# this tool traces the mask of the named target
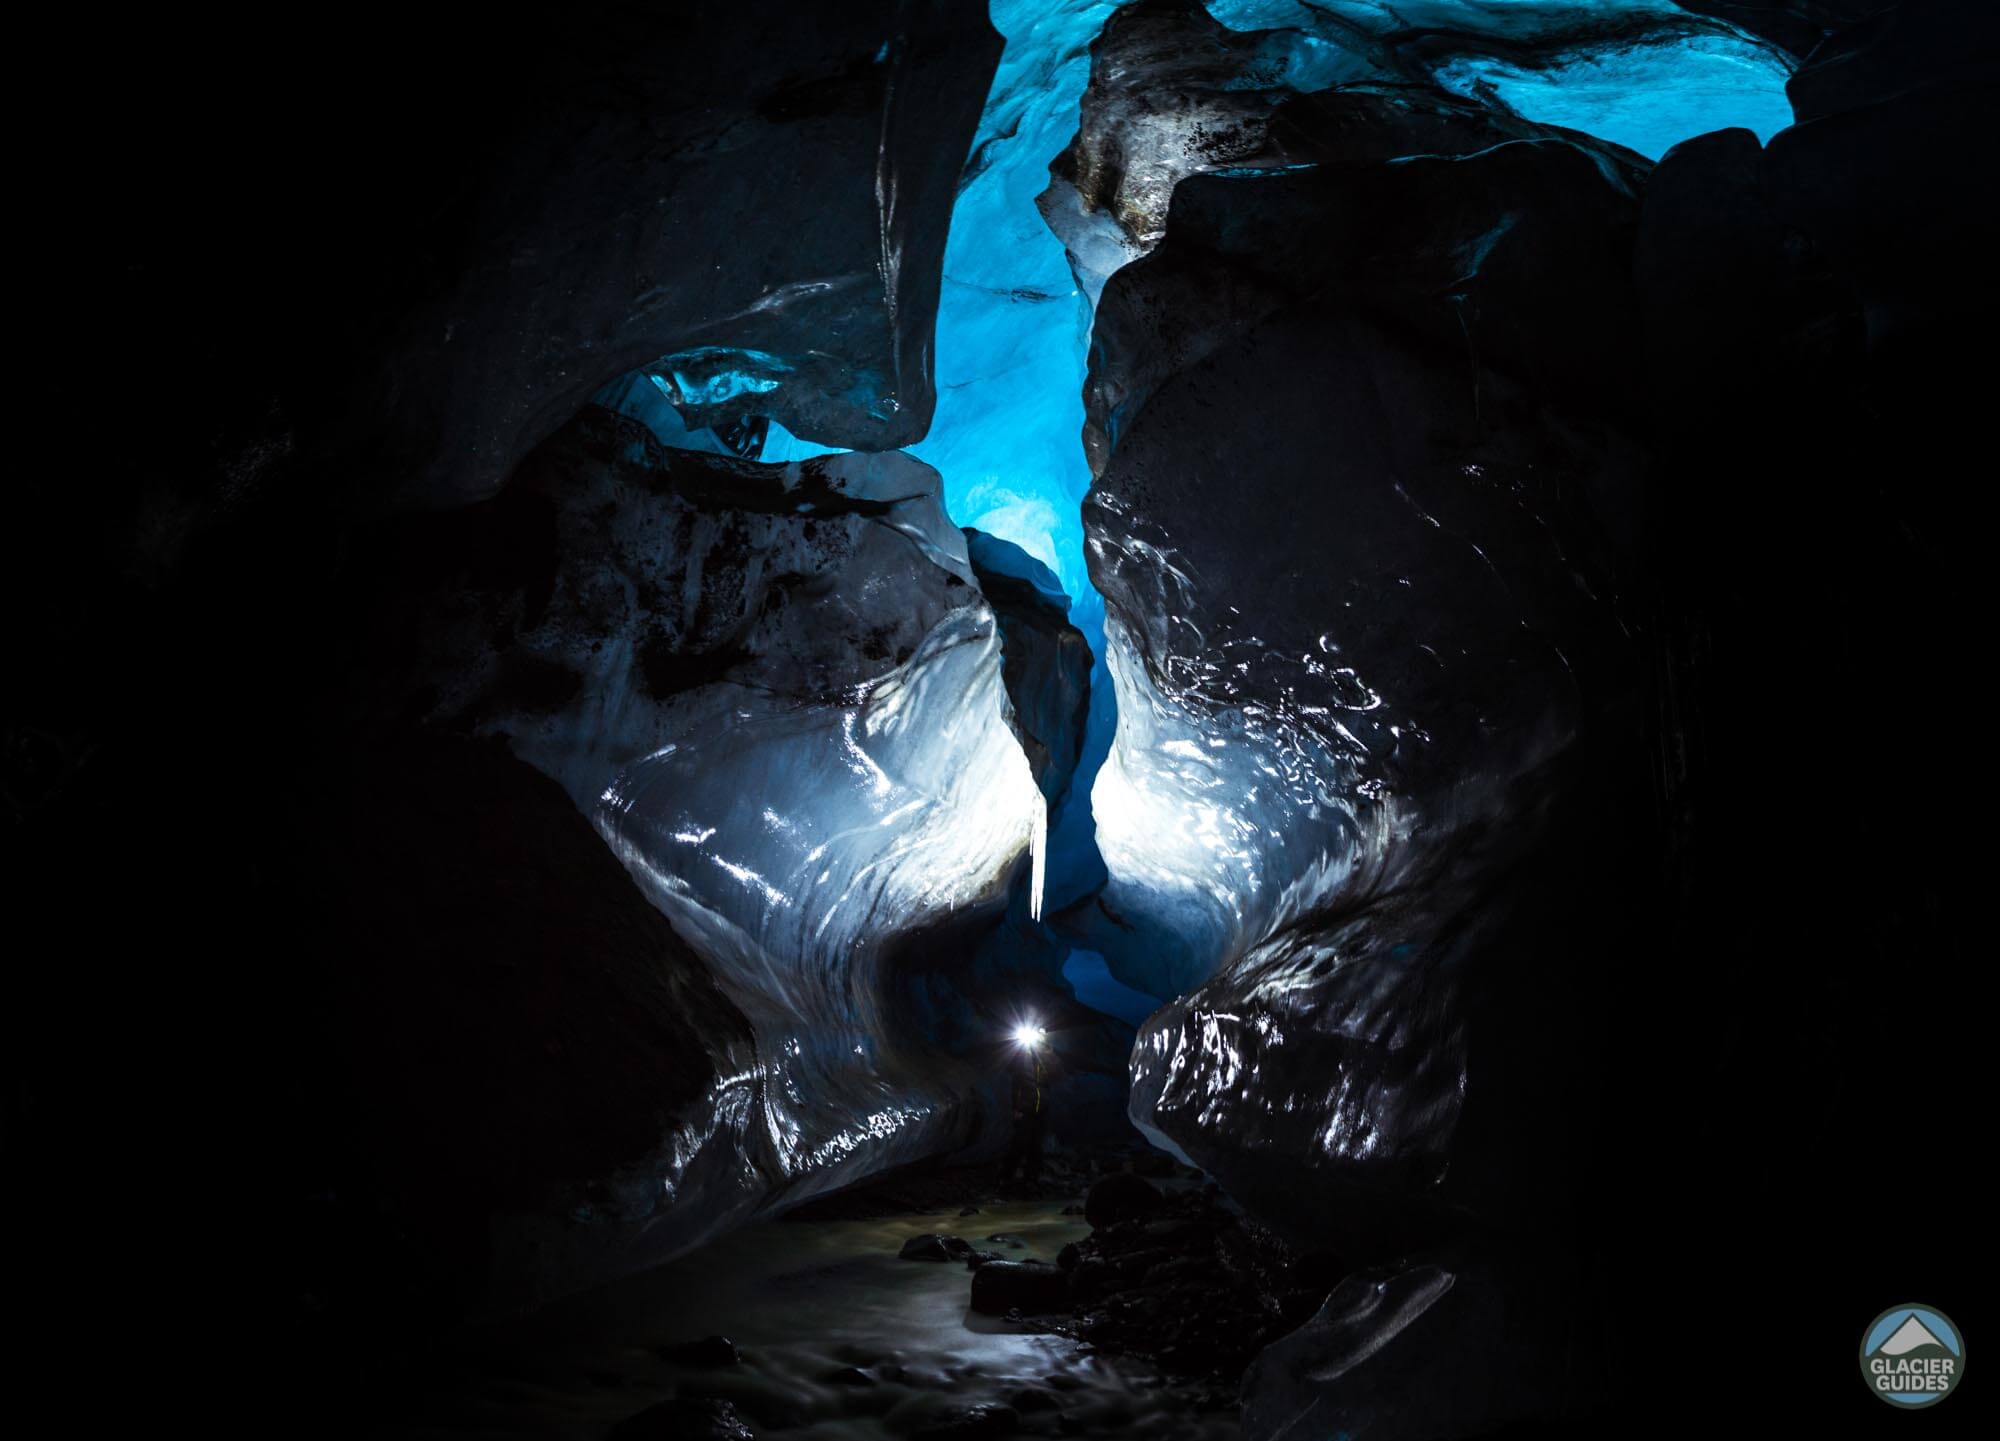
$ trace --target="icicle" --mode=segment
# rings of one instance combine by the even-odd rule
[[[1031,849],[1031,919],[1037,922],[1041,919],[1044,886],[1047,838],[1047,802],[1045,796],[1039,796],[1033,816],[1030,841]]]

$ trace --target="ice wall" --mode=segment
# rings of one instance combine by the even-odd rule
[[[675,16],[582,15],[533,37],[476,83],[501,92],[458,122],[470,135],[434,165],[457,176],[449,201],[440,201],[435,170],[412,182],[409,212],[441,216],[408,249],[451,278],[442,288],[426,273],[384,288],[424,295],[421,311],[400,320],[396,348],[365,401],[388,422],[398,451],[416,457],[427,503],[456,503],[493,494],[517,462],[608,381],[645,364],[671,383],[696,429],[767,415],[825,443],[888,449],[923,436],[932,411],[932,319],[954,184],[999,45],[977,0],[857,0],[837,7],[714,7]],[[443,63],[483,74],[459,47]]]
[[[1513,117],[1488,117],[1445,95],[1368,91],[1302,100],[1293,144],[1321,136],[1319,163],[1194,175],[1179,182],[1160,244],[1110,278],[1099,309],[1089,396],[1096,479],[1086,511],[1122,725],[1094,797],[1106,867],[1104,953],[1120,980],[1174,998],[1142,1025],[1132,1059],[1134,1123],[1213,1175],[1254,1213],[1353,1259],[1382,1259],[1471,1226],[1518,1221],[1560,1166],[1561,1111],[1532,1083],[1507,1082],[1590,1040],[1562,1024],[1577,949],[1516,921],[1523,872],[1574,843],[1552,818],[1613,789],[1594,768],[1596,726],[1628,701],[1635,674],[1620,608],[1622,545],[1638,517],[1641,467],[1625,433],[1634,308],[1617,246],[1634,224],[1643,161],[1565,138],[1515,139]],[[1327,1390],[1342,1399],[1327,1429],[1341,1429],[1372,1396],[1434,1387],[1355,1360],[1414,1322],[1372,1287],[1413,1285],[1411,1312],[1477,1356],[1500,1342],[1470,1269],[1433,1263],[1380,1274],[1339,1299],[1357,1318],[1312,1343],[1312,1385],[1278,1387],[1283,1356],[1267,1357],[1253,1408],[1264,1435],[1280,1435]]]
[[[1248,579],[1203,575],[1187,533],[1167,528],[1163,483],[1151,478],[1128,492],[1101,478],[1167,377],[1202,369],[1241,332],[1241,313],[1287,303],[1280,261],[1247,257],[1238,270],[1178,289],[1169,307],[1127,297],[1097,320],[1084,442],[1101,477],[1086,506],[1094,581],[1121,589],[1108,626],[1104,661],[1121,713],[1117,736],[1091,794],[1098,839],[1110,876],[1096,914],[1079,917],[1080,933],[1128,983],[1168,996],[1195,984],[1317,896],[1339,892],[1393,817],[1370,759],[1412,749],[1432,729],[1355,666],[1335,612],[1287,649],[1238,598]],[[1777,50],[1668,4],[1327,6],[1140,0],[1113,15],[1096,44],[1077,134],[1058,160],[1041,206],[1089,291],[1157,245],[1191,176],[1277,179],[1287,173],[1572,136],[1629,193],[1641,182],[1642,157],[1722,119],[1770,128],[1788,64]],[[1178,468],[1212,489],[1256,493],[1257,447],[1233,455],[1191,433]],[[1566,99],[1514,104],[1482,76],[1503,63]],[[1584,84],[1614,53],[1634,65],[1618,84]],[[1206,533],[1230,531],[1236,518],[1187,512],[1183,522]],[[1185,403],[1213,404],[1197,389]],[[1325,483],[1301,478],[1302,495]],[[1175,256],[1167,273],[1195,263]]]
[[[737,1115],[741,1167],[678,1185],[670,1200],[679,1214],[786,1201],[964,1142],[978,1124],[977,1070],[909,1021],[912,994],[937,987],[962,997],[979,989],[956,953],[925,950],[926,931],[996,921],[1038,857],[1047,808],[1015,730],[996,615],[980,591],[961,531],[944,515],[936,473],[906,455],[848,453],[778,467],[662,442],[646,422],[591,406],[536,452],[498,502],[508,550],[546,557],[546,570],[514,583],[499,556],[474,567],[472,584],[429,601],[420,620],[422,701],[436,719],[505,741],[514,753],[561,783],[751,1025],[755,1049],[719,1087],[707,1128]]]
[[[1143,1025],[1134,1058],[1134,1118],[1210,1172],[1252,1210],[1370,1264],[1251,1375],[1250,1434],[1485,1434],[1519,1411],[1574,1405],[1610,1268],[1646,1265],[1645,1306],[1709,1251],[1755,1254],[1735,1201],[1763,1183],[1789,1107],[1742,1097],[1839,1085],[1790,1005],[1835,951],[1851,957],[1828,993],[1870,973],[1873,954],[1830,938],[1845,903],[1806,872],[1837,864],[1837,840],[1800,859],[1770,853],[1766,772],[1787,773],[1785,815],[1830,813],[1796,752],[1822,604],[1869,542],[1873,460],[1836,454],[1856,431],[1835,417],[1857,393],[1946,416],[1959,382],[1898,338],[1900,314],[1936,340],[1968,323],[1944,288],[1978,269],[1965,228],[1929,217],[1940,137],[1977,112],[1975,70],[1948,60],[1949,81],[1907,83],[1982,28],[1946,5],[1881,14],[1823,49],[1790,88],[1801,122],[1771,136],[1761,68],[1726,113],[1746,125],[1700,136],[1715,28],[1646,7],[1479,7],[1484,17],[1541,15],[1543,29],[1371,37],[1401,76],[1283,100],[1261,116],[1264,148],[1145,150],[1158,127],[1085,111],[1082,144],[1180,174],[1161,220],[1149,186],[1077,188],[1144,255],[1110,275],[1097,311],[1087,403],[1095,482],[1085,512],[1122,724],[1094,797],[1118,935],[1143,939],[1104,951],[1122,980],[1181,993]],[[1664,34],[1689,96],[1633,85],[1542,113],[1489,85],[1436,83],[1471,54],[1581,87],[1609,41]],[[1654,1262],[1656,1236],[1619,1234],[1629,1196],[1658,1182],[1693,1201],[1701,1238]],[[1796,446],[1845,479],[1830,514],[1783,483]],[[1718,845],[1732,856],[1729,903],[1690,913]],[[1817,921],[1764,893],[1777,870],[1831,908]],[[1741,733],[1749,687],[1800,723]],[[1104,85],[1106,103],[1170,115],[1172,97]],[[1751,942],[1706,924],[1739,908],[1768,926]],[[1735,750],[1735,785],[1716,787],[1708,746]],[[1418,6],[1406,13],[1448,26],[1475,7]],[[1197,110],[1218,113],[1214,77],[1194,75]],[[1918,592],[1919,554],[1883,540]],[[1708,648],[1730,634],[1735,663],[1719,678]],[[1691,995],[1669,980],[1686,963],[1703,975]],[[1770,1198],[1776,1226],[1797,1210],[1790,1192]],[[1721,803],[1756,835],[1713,824]]]
[[[883,962],[883,950],[898,936],[1003,898],[1015,864],[1040,846],[1045,805],[1009,724],[998,636],[991,611],[968,586],[963,606],[944,615],[897,663],[812,701],[757,685],[723,681],[675,704],[651,754],[624,767],[605,788],[596,809],[599,827],[649,893],[702,954],[756,1027],[769,1123],[785,1181],[829,1185],[935,1148],[957,1132],[964,1080],[947,1061],[899,1054],[923,1038],[900,1035],[893,1019],[900,981]],[[907,603],[893,583],[871,585],[883,605]]]
[[[1732,126],[1750,129],[1761,141],[1793,122],[1784,87],[1790,68],[1772,48],[1735,35],[1718,33],[1642,39],[1630,43],[1586,46],[1539,64],[1527,64],[1502,56],[1465,56],[1436,67],[1435,80],[1447,90],[1500,103],[1526,118],[1595,135],[1656,159],[1682,139]]]

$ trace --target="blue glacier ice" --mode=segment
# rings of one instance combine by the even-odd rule
[[[1536,69],[1491,56],[1464,57],[1438,68],[1434,78],[1447,89],[1475,98],[1492,96],[1527,119],[1577,130],[1626,146],[1653,160],[1691,136],[1729,127],[1750,128],[1762,142],[1793,122],[1784,87],[1790,68],[1772,48],[1735,36],[1711,34],[1583,51]]]
[[[1094,951],[1078,948],[1071,951],[1064,962],[1063,973],[1080,1002],[1093,1009],[1136,1026],[1141,1025],[1161,1004],[1160,999],[1125,984],[1112,975],[1104,956]]]
[[[1569,0],[1397,0],[1211,0],[1208,11],[1231,28],[1299,27],[1384,41],[1403,49],[1400,37],[1423,33],[1426,47],[1418,63],[1436,83],[1456,93],[1498,103],[1531,121],[1578,130],[1657,159],[1679,141],[1725,127],[1750,128],[1762,141],[1793,122],[1785,87],[1792,65],[1783,53],[1720,22],[1690,14],[1668,0]]]
[[[1100,611],[1084,567],[1081,502],[1090,480],[1079,441],[1083,423],[1082,391],[1090,314],[1063,247],[1041,219],[1034,200],[1047,183],[1047,167],[1076,130],[1078,102],[1089,78],[1088,46],[1116,5],[994,0],[990,17],[1007,42],[951,222],[935,344],[938,403],[930,434],[911,450],[944,476],[946,506],[957,521],[1015,543],[1053,569],[1074,603],[1077,623]]]

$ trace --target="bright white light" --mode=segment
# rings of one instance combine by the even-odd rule
[[[1016,1027],[1013,1033],[1013,1038],[1018,1045],[1031,1050],[1040,1046],[1046,1037],[1046,1033],[1041,1026],[1030,1023],[1025,1023]]]

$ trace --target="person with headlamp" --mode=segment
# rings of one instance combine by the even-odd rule
[[[1028,1019],[1013,1028],[1011,1057],[1012,1131],[1001,1164],[999,1185],[1004,1192],[1017,1183],[1024,1193],[1032,1193],[1039,1183],[1047,1124],[1048,1078],[1045,1056],[1048,1034],[1038,1023]]]

